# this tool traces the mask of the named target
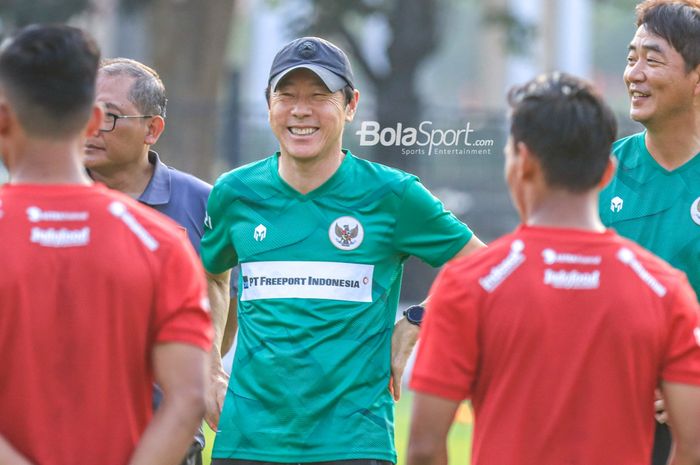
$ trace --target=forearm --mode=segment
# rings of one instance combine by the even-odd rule
[[[394,343],[394,349],[392,352],[392,358],[400,358],[404,360],[407,360],[414,348],[418,340],[420,332],[420,327],[411,323],[404,316],[395,324],[393,341]]]
[[[208,367],[205,350],[183,343],[162,343],[155,346],[152,353],[155,379],[163,391],[163,400],[140,440],[128,465],[177,465],[182,461],[192,441],[193,436],[201,422],[205,412],[205,388],[208,375]]]
[[[231,298],[228,309],[228,317],[226,321],[220,352],[222,357],[230,351],[236,335],[237,329],[237,302],[235,298]]]
[[[213,359],[218,358],[220,364],[222,342],[226,324],[229,306],[229,287],[230,271],[216,275],[207,273],[207,282],[211,313],[212,322],[214,333],[214,344],[212,349]]]
[[[7,441],[4,437],[0,435],[0,465],[32,465],[32,463]]]
[[[406,461],[406,465],[447,465],[447,444],[442,445],[436,445],[434,449],[420,449],[413,448],[409,450],[408,457]]]
[[[414,398],[410,434],[407,452],[407,465],[443,465],[447,463],[447,451],[446,444],[448,433],[459,403],[454,401],[440,398],[418,392]]]
[[[176,465],[181,463],[192,441],[193,436],[201,423],[204,413],[204,404],[203,393],[170,399],[166,397],[156,412],[151,422],[145,431],[128,465]]]
[[[668,465],[700,465],[700,459],[692,454],[686,454],[681,452],[677,451],[671,453],[671,457],[668,462]]]

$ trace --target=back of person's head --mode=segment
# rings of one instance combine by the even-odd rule
[[[95,82],[100,50],[94,40],[82,30],[63,25],[31,25],[22,29],[4,43],[0,49],[0,86],[24,131],[32,137],[43,138],[60,138],[74,135],[84,128],[91,114],[95,96]]]
[[[694,69],[700,62],[700,0],[647,0],[636,6],[636,23],[638,27],[644,25],[650,32],[665,39],[684,59],[687,71]]]
[[[583,192],[595,187],[601,180],[609,160],[612,144],[616,138],[617,124],[613,112],[589,83],[565,73],[556,72],[541,75],[525,84],[511,89],[508,98],[511,109],[510,133],[514,144],[523,142],[540,162],[548,187],[561,188],[573,192]]]
[[[166,116],[167,99],[164,85],[158,73],[153,69],[135,60],[127,58],[113,58],[101,60],[99,72],[107,76],[127,76],[134,79],[127,98],[137,107],[142,114],[147,115],[158,115],[164,117]]]

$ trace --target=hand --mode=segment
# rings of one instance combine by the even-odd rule
[[[400,400],[402,377],[405,367],[418,338],[419,332],[419,327],[410,323],[405,318],[401,318],[395,325],[392,337],[391,370],[391,375],[389,389],[395,401]]]
[[[220,416],[223,406],[229,380],[229,375],[219,366],[217,370],[213,368],[206,398],[206,410],[205,419],[207,423],[213,431],[217,431]]]
[[[663,397],[659,389],[655,389],[655,397],[656,399],[654,403],[655,411],[655,418],[658,423],[664,424],[667,422],[668,418],[667,414],[665,410],[665,406]]]

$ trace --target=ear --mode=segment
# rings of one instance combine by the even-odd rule
[[[525,181],[532,181],[541,171],[540,162],[536,156],[524,142],[520,141],[515,145],[515,151],[517,155],[516,168],[516,172],[519,178]]]
[[[12,118],[9,108],[6,101],[0,101],[0,137],[7,135],[11,126],[11,122]]]
[[[617,160],[612,154],[608,159],[608,161],[605,170],[597,186],[598,190],[602,190],[606,186],[607,186],[612,179],[616,171],[617,167]]]
[[[163,117],[159,115],[156,115],[149,119],[148,131],[144,139],[144,143],[148,145],[154,145],[158,140],[160,136],[164,130],[165,125],[165,121]]]
[[[353,92],[353,97],[351,101],[347,103],[345,110],[345,122],[352,122],[356,113],[360,95],[360,93],[356,88]]]
[[[693,95],[696,97],[700,96],[700,64],[699,64],[690,72],[692,73],[695,80],[695,83],[693,91]]]
[[[91,137],[95,136],[99,133],[99,129],[101,125],[104,118],[105,110],[101,103],[95,103],[92,108],[90,117],[88,123],[86,127],[85,132],[86,137]]]

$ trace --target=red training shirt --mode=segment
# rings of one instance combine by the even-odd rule
[[[694,334],[698,325],[698,304],[684,275],[637,245],[611,232],[599,233],[577,230],[521,226],[513,233],[494,242],[488,249],[449,263],[434,283],[411,385],[417,391],[453,400],[471,398],[475,414],[472,463],[479,465],[633,465],[646,465],[649,461],[654,425],[654,390],[661,380],[700,385],[700,341]]]
[[[151,399],[153,376],[151,356],[155,344],[170,342],[187,343],[209,351],[212,335],[204,277],[200,262],[187,239],[173,221],[119,193],[101,186],[61,185],[7,185],[0,188],[0,355],[0,434],[33,463],[44,465],[125,465],[152,415]]]

